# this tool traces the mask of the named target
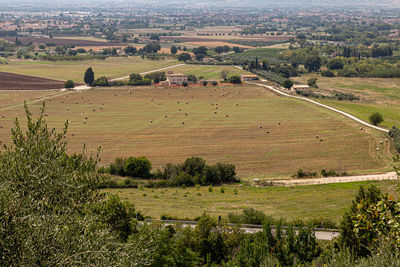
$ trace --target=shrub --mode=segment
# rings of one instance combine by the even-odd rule
[[[96,86],[101,86],[106,87],[104,86],[109,86],[109,83],[107,77],[103,76],[99,78],[94,81],[93,85]]]
[[[326,70],[324,71],[322,71],[321,74],[323,77],[335,77],[335,75],[332,71]]]
[[[284,88],[289,89],[293,86],[294,82],[289,79],[288,79],[284,81],[283,84]]]
[[[218,84],[218,82],[217,81],[213,81],[212,84],[213,86],[217,86]]]
[[[398,128],[395,126],[393,126],[391,130],[389,132],[389,136],[393,138],[394,142],[395,149],[396,149],[399,154],[400,152],[400,132],[399,128]]]
[[[74,82],[71,80],[67,80],[64,85],[65,88],[67,89],[71,89],[75,87]]]
[[[188,83],[186,82],[182,82],[182,86],[187,87],[188,85]]]
[[[204,81],[202,82],[203,86],[207,86],[208,82],[206,81]]]
[[[228,80],[230,83],[237,84],[241,84],[241,82],[242,82],[240,77],[237,75],[233,75],[235,76],[231,76]]]
[[[151,173],[150,173],[152,166],[151,162],[145,157],[136,157],[138,158],[129,157],[125,162],[124,169],[125,175],[133,177],[142,178],[149,178],[151,177]]]

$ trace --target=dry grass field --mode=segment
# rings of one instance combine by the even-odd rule
[[[144,188],[136,189],[109,189],[105,192],[118,195],[123,199],[132,203],[145,214],[157,219],[164,214],[180,218],[193,219],[205,212],[215,217],[220,215],[224,217],[231,212],[241,213],[242,209],[247,207],[262,211],[276,219],[283,218],[288,221],[317,219],[330,220],[338,224],[344,214],[349,208],[357,192],[360,185],[367,186],[374,183],[385,192],[397,196],[393,182],[364,182],[360,183],[352,183],[321,185],[301,186],[291,188],[285,187],[276,187],[256,188],[252,186],[240,185],[223,185],[225,193],[221,193],[221,187],[214,187],[211,193],[207,187],[193,188],[186,188],[148,189]]]
[[[278,97],[259,87],[247,86],[238,86],[211,87],[173,88],[147,87],[94,89],[76,92],[65,92],[47,101],[47,119],[51,127],[61,128],[66,119],[70,120],[69,138],[71,151],[79,151],[85,143],[90,150],[94,150],[99,146],[103,147],[103,164],[109,164],[115,157],[146,156],[154,163],[154,167],[158,168],[169,162],[178,163],[192,156],[202,156],[210,163],[219,161],[232,163],[236,165],[239,177],[247,179],[254,178],[275,178],[291,175],[301,168],[308,171],[319,171],[324,168],[345,170],[351,173],[366,173],[390,170],[391,149],[389,143],[378,144],[384,137],[375,132],[367,130],[360,131],[358,125],[347,119],[313,105],[286,98]],[[23,117],[23,108],[22,104],[0,109],[0,141],[6,142],[10,140],[10,128],[15,117]],[[40,105],[39,100],[31,105],[33,110],[37,111]]]
[[[360,101],[355,101],[351,102],[347,101],[327,100],[318,100],[320,101],[350,113],[367,121],[370,114],[375,112],[379,112],[383,115],[385,120],[382,125],[387,128],[390,128],[394,125],[400,126],[400,79],[364,78],[348,78],[336,77],[334,78],[318,77],[318,90],[322,92],[342,92],[355,94],[360,97]],[[317,77],[315,76],[296,77],[293,79],[304,84],[310,77]]]
[[[76,82],[82,82],[85,70],[89,67],[93,68],[96,77],[105,76],[109,78],[116,78],[128,75],[135,72],[136,73],[143,72],[174,65],[179,62],[175,60],[148,60],[137,57],[111,57],[104,60],[74,61],[48,62],[50,61],[13,61],[5,65],[0,65],[0,71],[4,71],[13,73],[29,75],[40,77],[60,80],[64,81],[70,79]]]

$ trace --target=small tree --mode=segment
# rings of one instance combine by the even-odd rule
[[[213,86],[217,86],[218,84],[218,82],[217,81],[213,81],[212,84]]]
[[[191,59],[191,55],[188,53],[183,53],[179,55],[178,54],[178,59],[179,61],[183,61],[185,62]]]
[[[283,84],[284,88],[289,89],[294,85],[293,81],[289,80],[291,79],[286,79],[288,80],[285,80]]]
[[[318,88],[317,81],[319,79],[315,78],[311,78],[307,80],[307,85],[310,87],[314,88]]]
[[[186,82],[182,82],[182,86],[187,87],[188,85],[188,83]]]
[[[207,86],[208,82],[207,81],[203,81],[202,85],[203,83],[203,86]]]
[[[370,123],[371,123],[376,126],[377,125],[383,122],[384,121],[383,117],[380,113],[376,112],[372,114],[371,114],[369,118]]]
[[[172,46],[170,52],[171,50],[171,54],[176,54],[178,50],[176,46]]]
[[[84,77],[84,81],[87,85],[91,85],[94,81],[94,73],[91,67],[89,67],[86,71]]]
[[[75,87],[74,82],[71,80],[67,80],[64,85],[65,88],[67,89],[71,89]]]
[[[231,76],[229,79],[229,82],[235,84],[240,84],[242,82],[240,77],[236,75],[233,75],[235,76]]]

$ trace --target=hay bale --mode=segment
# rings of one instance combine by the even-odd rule
[[[150,120],[150,123],[153,123],[153,120]]]
[[[68,108],[65,110],[69,111],[71,109]]]
[[[2,118],[5,118],[4,114],[3,116],[2,114]]]
[[[185,124],[185,122],[182,122],[182,124]]]
[[[91,111],[95,112],[97,110],[94,109]]]
[[[259,128],[262,129],[264,127],[261,125],[259,125]]]
[[[63,103],[64,103],[64,101],[60,102]]]
[[[186,102],[186,105],[190,103]]]
[[[92,103],[93,102],[89,102],[90,106]]]
[[[115,97],[117,97],[117,94],[114,94]]]
[[[239,104],[236,104],[236,106],[237,108]]]
[[[380,143],[381,144],[385,143],[381,140]]]
[[[179,111],[181,111],[180,107],[178,110]]]
[[[4,127],[0,125],[0,129],[2,129]]]
[[[150,99],[151,102],[153,102],[153,99]]]
[[[359,130],[363,130],[362,126],[361,128],[360,126]]]
[[[325,140],[321,139],[320,138],[320,142],[323,142]]]
[[[73,133],[70,135],[75,136],[75,134]]]
[[[216,110],[214,113],[215,114],[217,114]]]
[[[188,116],[188,113],[185,113],[185,116]]]
[[[278,125],[281,125],[280,121],[279,123],[278,121]]]
[[[227,114],[224,116],[229,117],[229,115]]]
[[[86,121],[82,122],[85,124],[86,124]]]
[[[386,139],[385,138],[385,142],[388,142],[390,140]]]
[[[380,148],[376,148],[376,151],[380,151]]]
[[[269,132],[271,131],[266,131],[267,134],[271,133]]]
[[[104,105],[104,102],[101,104]]]
[[[167,118],[167,115],[164,115],[164,118]]]
[[[88,117],[85,117],[85,120],[88,120]]]
[[[316,139],[320,138],[318,137],[320,136],[316,135]]]
[[[75,102],[75,104],[78,104],[78,102]]]
[[[48,116],[47,112],[46,114],[44,114],[45,117],[49,117]]]

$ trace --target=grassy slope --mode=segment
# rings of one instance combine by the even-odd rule
[[[400,79],[359,78],[346,78],[338,77],[332,78],[318,77],[319,90],[331,92],[338,91],[356,94],[360,97],[361,101],[357,101],[351,102],[347,101],[327,100],[320,99],[319,101],[330,105],[352,114],[364,120],[368,121],[368,116],[374,112],[380,112],[384,117],[385,121],[382,125],[387,128],[390,128],[394,125],[400,126]],[[294,78],[297,81],[304,83],[310,76]]]
[[[61,62],[35,61],[27,61],[12,62],[6,65],[0,65],[0,71],[3,71],[49,78],[61,80],[66,80],[70,79],[76,82],[82,82],[84,73],[87,67],[92,67],[95,73],[96,77],[105,76],[111,78],[115,78],[128,75],[134,72],[143,72],[173,65],[179,63],[174,60],[150,60],[142,59],[139,57],[131,57],[127,58],[123,57],[119,58],[112,57],[105,60],[76,61],[70,62],[63,61]]]
[[[113,194],[117,194],[123,199],[132,202],[140,210],[154,218],[159,218],[163,214],[173,215],[182,218],[193,218],[206,212],[216,217],[220,215],[225,216],[230,212],[239,212],[245,207],[252,207],[276,218],[284,218],[290,221],[298,219],[306,220],[314,218],[322,218],[332,220],[338,223],[345,211],[349,208],[360,185],[368,185],[374,182],[363,182],[361,183],[350,183],[323,185],[301,186],[292,188],[280,187],[257,188],[250,186],[244,186],[234,185],[224,186],[226,193],[221,193],[219,187],[214,187],[212,192],[208,192],[208,187],[194,188],[140,189],[114,189],[105,191]],[[390,192],[395,193],[392,183],[388,182],[375,183],[386,192]],[[235,188],[238,192],[238,194],[233,193]]]
[[[48,120],[51,126],[61,127],[67,118],[71,121],[69,134],[71,151],[79,151],[85,142],[90,149],[103,146],[103,164],[107,164],[118,156],[144,155],[150,158],[156,169],[169,162],[178,163],[192,156],[200,156],[205,158],[211,163],[219,161],[235,163],[240,178],[276,178],[293,174],[299,169],[318,171],[324,168],[346,170],[352,173],[363,173],[390,170],[391,149],[387,143],[380,145],[379,140],[385,138],[374,131],[360,131],[357,124],[334,113],[300,101],[275,96],[259,87],[245,86],[211,87],[169,88],[141,87],[131,94],[127,92],[133,88],[101,89],[69,93],[53,98],[47,105]],[[0,120],[0,125],[5,126],[0,131],[0,141],[9,141],[9,131],[14,117],[23,115],[22,105],[0,110],[7,117]],[[36,102],[33,109],[37,110],[40,104]],[[315,139],[316,134],[325,140]],[[381,151],[376,151],[377,146],[381,147]],[[219,103],[217,111],[215,103]]]

